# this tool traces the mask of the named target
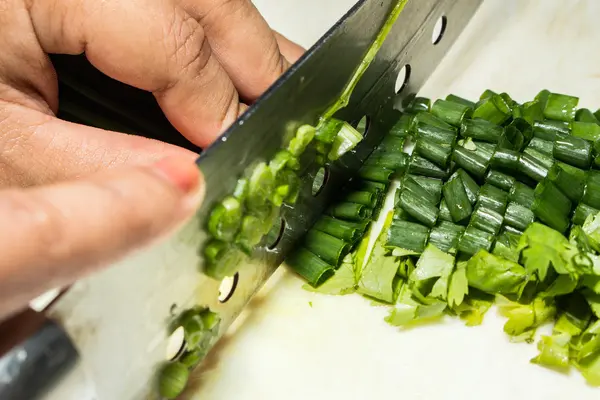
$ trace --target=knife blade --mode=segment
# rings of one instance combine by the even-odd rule
[[[312,195],[311,188],[316,172],[315,168],[304,171],[302,191],[297,205],[284,210],[282,236],[275,247],[263,246],[239,272],[235,293],[225,302],[219,302],[219,282],[202,275],[200,251],[206,239],[206,219],[215,203],[232,190],[239,176],[256,162],[271,158],[299,126],[306,123],[315,124],[320,114],[334,102],[376,36],[395,0],[364,0],[358,2],[338,23],[289,70],[212,146],[200,155],[198,165],[204,175],[207,191],[204,204],[192,221],[163,244],[123,262],[95,276],[77,283],[49,310],[49,315],[61,324],[77,348],[83,366],[94,381],[99,399],[156,398],[156,371],[166,360],[165,351],[170,333],[169,326],[181,311],[197,305],[206,306],[219,313],[222,320],[220,336],[284,259],[288,252],[335,195],[357,170],[395,119],[396,108],[406,96],[417,91],[431,73],[478,7],[480,0],[409,0],[377,57],[356,88],[348,106],[335,116],[351,122],[368,115],[371,123],[365,138],[356,150],[330,166],[329,180],[318,197]],[[86,110],[93,113],[93,103],[101,98],[106,116],[122,108],[123,97],[152,125],[165,127],[164,121],[150,104],[149,94],[111,82],[110,91],[85,79],[87,66],[79,63],[75,69],[66,58],[54,59],[61,85],[78,87],[90,103]],[[436,45],[431,44],[431,28],[442,15],[448,20],[443,41]],[[166,127],[155,134],[168,138],[170,130]],[[407,74],[397,86],[398,76],[403,67]],[[145,128],[136,126],[129,130],[137,134]]]

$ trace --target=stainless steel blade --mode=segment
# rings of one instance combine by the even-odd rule
[[[168,336],[167,326],[179,312],[195,305],[208,306],[219,313],[223,320],[221,335],[254,294],[281,263],[289,250],[341,187],[351,177],[381,138],[393,119],[394,107],[406,96],[417,91],[434,69],[477,9],[481,0],[409,0],[378,56],[354,92],[349,106],[338,114],[340,118],[353,122],[366,115],[372,120],[366,137],[359,147],[330,168],[330,178],[319,196],[312,196],[311,189],[316,170],[306,171],[303,190],[297,206],[283,212],[285,227],[280,242],[272,249],[262,248],[240,269],[237,287],[232,297],[222,304],[218,299],[220,283],[200,274],[201,261],[198,254],[206,238],[203,227],[213,204],[231,191],[238,177],[255,161],[270,159],[301,123],[316,123],[318,117],[337,97],[381,27],[395,0],[362,0],[341,20],[210,148],[197,161],[206,181],[206,199],[196,218],[160,246],[123,262],[91,278],[78,283],[53,306],[50,315],[62,323],[82,356],[79,364],[94,381],[98,399],[155,399],[155,380],[157,368],[164,362]],[[444,15],[453,23],[446,25],[443,42],[432,45],[431,33],[436,21]],[[396,94],[396,78],[405,65],[409,76],[400,94]]]

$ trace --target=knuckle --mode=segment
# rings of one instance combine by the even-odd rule
[[[201,25],[189,15],[179,17],[175,17],[171,22],[170,33],[171,46],[170,59],[173,66],[172,74],[177,77],[188,72],[197,72],[205,67],[210,57],[210,52],[206,51],[208,46],[207,37]]]

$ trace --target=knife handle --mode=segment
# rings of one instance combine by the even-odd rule
[[[66,373],[74,366],[79,354],[68,336],[60,326],[40,313],[28,309],[0,324],[0,399],[23,400],[35,399],[44,393]]]

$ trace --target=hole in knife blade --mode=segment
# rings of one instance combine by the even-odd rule
[[[265,239],[266,245],[268,250],[274,250],[281,240],[284,234],[287,225],[284,218],[280,217],[277,224],[276,222],[267,235]]]
[[[403,90],[407,85],[409,81],[411,72],[411,67],[409,64],[405,64],[399,72],[396,82],[395,86],[395,90],[397,94],[398,94],[403,91]]]
[[[221,282],[219,289],[219,294],[218,299],[220,303],[224,303],[231,299],[237,287],[239,279],[239,273],[235,273],[235,275],[229,277],[225,277]]]
[[[169,336],[167,340],[166,355],[166,360],[169,361],[173,360],[179,357],[182,353],[185,347],[185,342],[184,327],[180,326]]]
[[[442,16],[440,17],[439,17],[434,26],[432,33],[432,44],[435,45],[439,43],[443,37],[444,34],[446,29],[447,23],[447,18],[446,16]]]
[[[312,192],[313,196],[317,196],[321,193],[327,182],[329,178],[329,168],[326,166],[320,168],[317,172],[313,181],[312,188]]]

